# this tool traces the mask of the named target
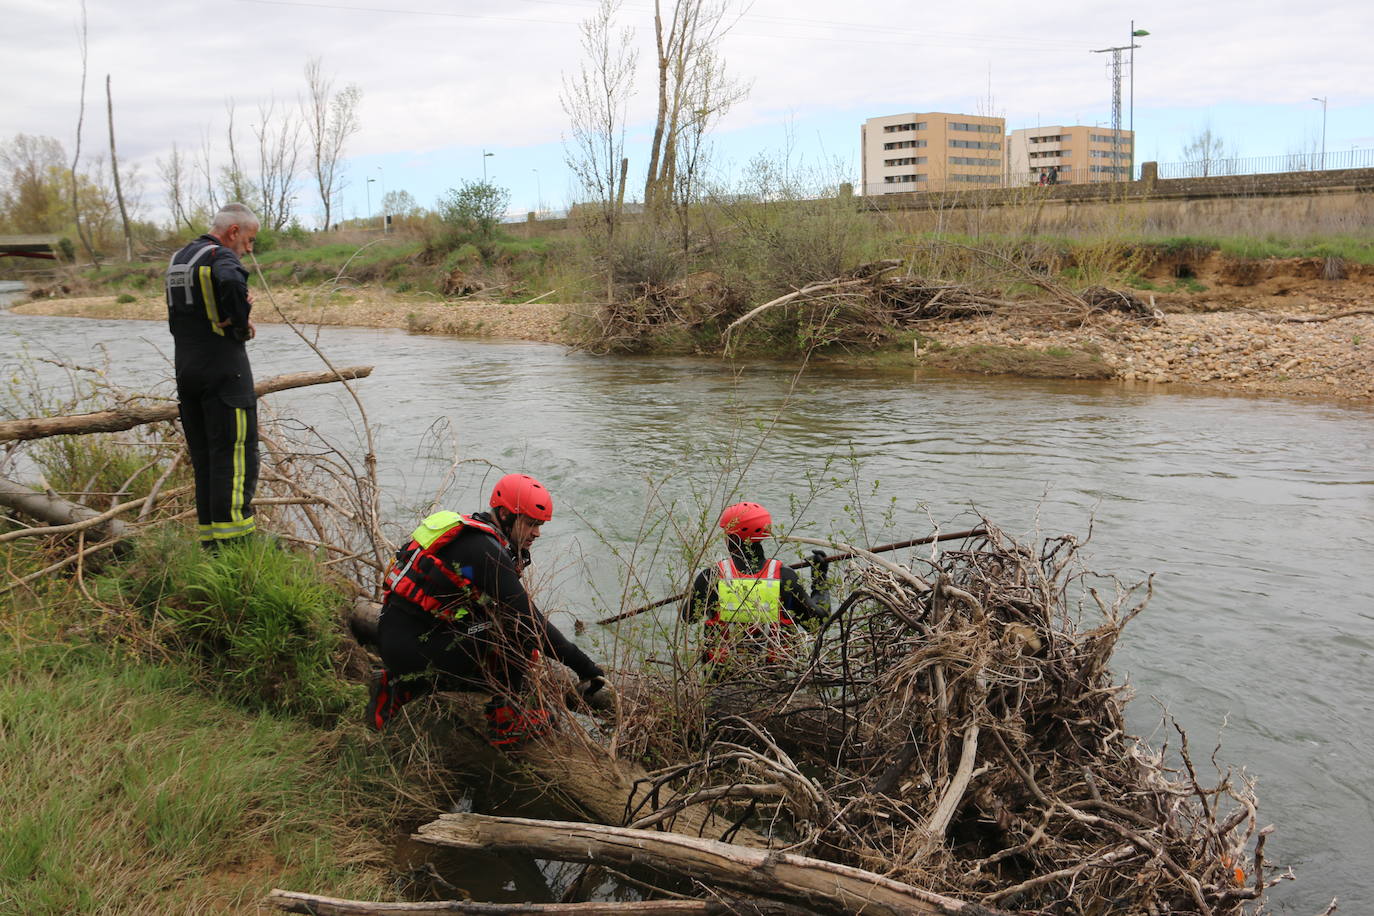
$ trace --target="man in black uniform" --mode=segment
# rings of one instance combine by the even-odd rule
[[[402,704],[423,693],[439,689],[490,692],[494,695],[486,710],[494,745],[510,744],[548,729],[548,712],[536,706],[523,707],[517,702],[529,665],[544,652],[575,671],[581,680],[580,690],[587,700],[604,702],[611,694],[602,669],[546,619],[532,601],[519,578],[529,560],[529,548],[554,511],[551,496],[537,480],[525,474],[509,474],[497,481],[489,501],[492,511],[465,516],[448,510],[427,517],[398,552],[384,581],[385,596],[378,625],[378,648],[385,667],[375,681],[367,711],[368,724],[381,730]]]
[[[679,609],[681,618],[690,622],[700,619],[704,621],[703,662],[708,666],[707,676],[719,677],[732,653],[744,655],[732,662],[745,669],[766,662],[784,662],[799,620],[826,618],[830,602],[826,581],[828,569],[823,551],[813,550],[810,559],[812,586],[810,595],[796,571],[765,554],[761,541],[771,536],[771,515],[765,507],[755,502],[741,502],[723,509],[718,525],[726,534],[728,558],[699,572],[687,597]]]
[[[252,534],[256,527],[252,504],[259,472],[256,395],[245,343],[256,335],[245,268],[239,257],[251,251],[260,223],[249,207],[231,202],[216,214],[209,231],[174,254],[166,274],[169,326],[175,342],[175,369],[181,421],[194,472],[198,527],[201,545],[214,550],[223,543]]]

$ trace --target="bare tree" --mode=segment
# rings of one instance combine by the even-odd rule
[[[225,102],[229,121],[226,132],[228,145],[229,163],[220,168],[220,186],[225,195],[232,201],[247,203],[257,202],[257,190],[242,161],[237,147],[235,119],[236,115],[236,105],[232,98]]]
[[[620,7],[619,0],[601,0],[595,12],[580,25],[581,43],[586,59],[575,77],[564,76],[560,99],[570,121],[571,142],[564,141],[566,162],[595,204],[607,247],[613,245],[622,210],[628,164],[623,154],[626,113],[638,57],[632,47],[634,30],[627,27],[617,32],[613,24]]]
[[[107,73],[106,87],[107,91],[107,113],[109,128],[110,150],[110,165],[115,195],[120,214],[125,246],[126,260],[133,260],[132,236],[128,214],[120,179],[113,122],[113,114],[111,78]]]
[[[393,216],[399,221],[415,218],[422,214],[422,209],[412,194],[405,190],[394,190],[388,192],[383,196],[381,205],[384,213]]]
[[[655,0],[655,29],[658,105],[645,186],[645,202],[652,212],[663,209],[679,190],[677,175],[686,132],[702,134],[748,92],[748,87],[730,80],[719,57],[719,46],[734,20],[727,21],[731,0],[672,0],[671,15],[666,24],[661,10],[662,0]]]
[[[78,169],[80,158],[81,139],[84,122],[84,95],[86,86],[88,47],[88,37],[86,3],[82,0],[81,7],[81,25],[78,35],[81,60],[81,83],[74,152],[70,170],[71,208],[78,236],[92,262],[98,265],[99,260],[88,232],[84,229],[81,218],[81,206]]]
[[[346,142],[360,127],[357,110],[361,97],[361,89],[352,83],[334,94],[332,80],[323,76],[321,58],[313,58],[306,63],[307,96],[304,105],[311,146],[313,173],[323,209],[324,226],[327,230],[331,224],[334,200],[347,183],[339,168]]]
[[[1217,174],[1223,170],[1225,160],[1236,157],[1235,150],[1222,138],[1213,132],[1210,124],[1205,124],[1201,130],[1187,143],[1182,148],[1183,161],[1190,164],[1204,177]]]
[[[219,210],[219,201],[215,179],[215,174],[212,164],[212,147],[208,128],[202,133],[202,143],[195,164],[204,188],[203,197],[204,207],[207,217]]]
[[[170,156],[166,159],[157,159],[158,172],[164,184],[167,205],[172,217],[174,230],[184,226],[188,230],[193,230],[196,225],[193,215],[194,205],[192,201],[190,166],[185,155],[174,142]]]
[[[299,173],[300,143],[300,123],[294,119],[290,108],[283,106],[279,111],[274,99],[260,106],[258,121],[253,127],[258,147],[258,176],[257,185],[260,195],[259,213],[264,227],[278,231],[290,221],[292,214],[292,201]]]

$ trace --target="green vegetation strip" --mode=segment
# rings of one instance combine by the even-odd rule
[[[139,545],[132,559],[87,582],[96,608],[67,582],[49,582],[43,595],[9,594],[0,616],[0,913],[55,914],[110,912],[249,912],[273,886],[322,889],[345,896],[379,898],[388,895],[386,840],[396,822],[398,777],[387,747],[358,724],[363,688],[339,678],[329,652],[337,642],[338,593],[315,573],[310,558],[283,553],[265,540],[211,560],[201,555],[184,530]],[[9,569],[25,568],[39,561],[22,541],[0,552]]]

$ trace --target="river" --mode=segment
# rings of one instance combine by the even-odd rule
[[[838,532],[870,544],[969,526],[982,513],[1015,536],[1087,534],[1092,568],[1132,582],[1155,572],[1155,598],[1125,632],[1114,665],[1138,690],[1128,719],[1137,733],[1153,734],[1162,704],[1187,728],[1199,764],[1220,738],[1219,760],[1257,778],[1262,822],[1278,825],[1267,850],[1299,875],[1270,894],[1276,911],[1308,915],[1339,895],[1342,913],[1374,912],[1367,876],[1374,846],[1374,553],[1374,407],[1093,383],[992,379],[783,365],[681,358],[606,358],[574,353],[554,345],[449,339],[389,331],[326,328],[318,338],[336,365],[373,364],[377,371],[357,386],[378,436],[380,462],[395,533],[413,523],[413,507],[427,503],[454,454],[533,473],[553,491],[558,513],[535,550],[547,605],[562,627],[618,609],[624,562],[642,524],[673,518],[695,525],[718,509],[734,476],[743,475],[737,498],[757,499],[802,533]],[[27,317],[0,312],[0,363],[8,378],[26,351],[89,362],[108,352],[114,378],[129,388],[170,393],[170,336],[158,323]],[[270,397],[272,410],[356,443],[352,409],[340,392],[314,388]],[[319,359],[285,327],[268,324],[251,346],[257,378],[319,367]],[[636,559],[641,584],[630,605],[679,589],[687,572],[670,550],[654,560]],[[482,506],[492,472],[476,463],[462,465],[444,503],[464,511]],[[433,434],[435,420],[448,424],[454,445]]]

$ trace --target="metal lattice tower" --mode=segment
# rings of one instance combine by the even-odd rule
[[[1113,152],[1112,171],[1113,180],[1120,180],[1120,173],[1114,170],[1120,165],[1121,156],[1122,86],[1122,52],[1138,46],[1134,44],[1094,50],[1090,53],[1112,53],[1110,65],[1112,87],[1112,148]]]

